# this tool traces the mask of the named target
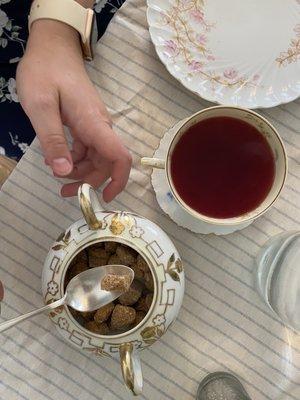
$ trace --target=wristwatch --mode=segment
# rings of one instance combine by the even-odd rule
[[[84,58],[89,61],[93,60],[92,42],[94,18],[94,11],[89,8],[85,8],[75,1],[73,0],[34,0],[31,7],[28,23],[29,31],[33,22],[39,19],[50,19],[63,22],[69,25],[79,32],[81,41],[81,45]]]

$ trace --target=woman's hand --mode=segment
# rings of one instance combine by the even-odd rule
[[[20,101],[23,108],[27,114],[39,138],[46,162],[52,169],[55,176],[70,178],[76,182],[64,184],[61,192],[63,196],[71,196],[75,195],[80,184],[85,181],[95,187],[99,187],[110,178],[109,182],[103,192],[103,199],[108,202],[124,189],[128,179],[132,161],[129,153],[111,127],[111,120],[105,107],[87,74],[84,65],[78,35],[74,29],[60,22],[49,20],[37,20],[32,27],[25,54],[19,65],[17,73],[17,88]],[[71,151],[69,150],[63,130],[63,124],[69,127],[74,140]]]

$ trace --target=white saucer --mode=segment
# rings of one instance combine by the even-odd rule
[[[153,169],[151,177],[152,184],[155,192],[157,200],[161,208],[176,224],[189,230],[195,233],[207,234],[226,235],[245,228],[250,225],[252,221],[240,224],[228,226],[222,226],[222,227],[202,222],[197,219],[181,208],[170,191],[165,173],[165,171],[160,169]],[[160,141],[160,144],[152,157],[164,159],[167,152],[168,146],[179,127],[185,123],[186,119],[180,121],[173,127],[168,130]]]

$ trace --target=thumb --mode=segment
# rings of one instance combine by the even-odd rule
[[[60,115],[59,106],[55,98],[47,99],[48,100],[43,99],[43,104],[40,103],[36,105],[35,109],[28,110],[27,113],[39,139],[47,163],[52,169],[54,173],[60,176],[65,176],[71,173],[73,169],[73,163],[70,151],[66,140]]]

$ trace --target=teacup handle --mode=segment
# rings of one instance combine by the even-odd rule
[[[123,378],[126,385],[131,392],[136,396],[140,395],[142,393],[143,383],[143,379],[141,366],[140,359],[138,352],[134,347],[132,343],[126,343],[121,345],[119,350],[121,367]]]
[[[141,164],[144,166],[149,166],[155,168],[161,169],[165,169],[165,164],[166,164],[165,160],[160,159],[156,158],[151,158],[143,157],[141,160]]]
[[[96,192],[92,186],[86,183],[84,183],[79,187],[78,192],[78,198],[82,213],[86,222],[91,230],[96,230],[101,228],[101,224],[97,218],[96,212],[103,210],[103,208],[100,203],[99,198]]]

